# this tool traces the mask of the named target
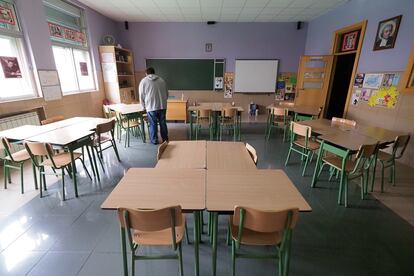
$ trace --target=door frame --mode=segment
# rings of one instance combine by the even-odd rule
[[[333,33],[331,51],[331,55],[334,55],[334,63],[332,69],[328,94],[326,100],[328,104],[330,99],[333,80],[334,78],[334,74],[336,67],[336,63],[337,59],[336,56],[346,54],[355,53],[355,57],[353,69],[349,86],[343,114],[343,117],[346,117],[348,110],[350,100],[352,95],[353,89],[353,84],[358,67],[360,57],[367,24],[367,20],[363,20],[363,21],[338,29]],[[341,36],[346,33],[350,32],[355,30],[360,30],[357,49],[353,51],[350,51],[345,53],[341,53],[337,51],[341,42]],[[326,103],[325,107],[327,107]]]

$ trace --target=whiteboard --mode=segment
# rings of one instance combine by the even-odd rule
[[[235,92],[242,93],[274,93],[276,90],[276,83],[278,72],[278,68],[279,60],[247,60],[237,59],[235,63]]]

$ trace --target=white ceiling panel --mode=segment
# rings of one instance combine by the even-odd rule
[[[338,6],[345,3],[350,0],[138,0],[77,0],[84,4],[113,19],[118,21],[147,22],[204,22],[210,20],[214,20],[222,22],[279,22],[308,21],[328,12]]]

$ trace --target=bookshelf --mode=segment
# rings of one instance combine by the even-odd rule
[[[134,67],[133,59],[133,55],[130,50],[114,46],[99,46],[100,57],[103,76],[106,98],[112,103],[131,103],[135,101],[136,87]]]

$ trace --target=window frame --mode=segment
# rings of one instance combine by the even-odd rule
[[[64,96],[78,94],[94,92],[99,91],[98,82],[92,48],[90,47],[91,43],[89,36],[86,12],[84,8],[77,5],[69,1],[61,0],[60,1],[70,5],[80,10],[81,15],[80,16],[81,25],[80,29],[84,33],[87,46],[82,46],[53,40],[49,34],[49,37],[52,48],[52,54],[54,59],[56,70],[59,72],[55,57],[54,58],[53,48],[54,46],[64,48],[69,48],[71,51],[71,61],[73,62],[74,70],[74,74],[76,81],[77,90],[66,91],[66,93],[62,88],[62,84],[60,83],[62,94]],[[81,89],[79,83],[80,83],[76,68],[75,58],[73,50],[87,51],[88,55],[90,64],[90,74],[92,78],[94,86],[93,88]],[[62,26],[65,26],[55,20],[51,19],[46,16],[46,22],[51,23],[58,24]],[[48,5],[43,1],[42,1],[45,8]]]
[[[32,93],[31,94],[23,95],[12,97],[0,97],[0,104],[3,103],[19,101],[30,100],[41,98],[41,96],[37,88],[34,73],[32,61],[30,58],[30,55],[28,55],[28,46],[25,35],[24,35],[20,21],[20,16],[14,0],[2,0],[2,2],[5,2],[13,6],[14,13],[16,18],[16,23],[18,27],[18,31],[11,31],[7,29],[0,29],[0,35],[15,40],[16,44],[17,52],[19,54],[19,58],[24,67],[27,74],[29,87]]]

